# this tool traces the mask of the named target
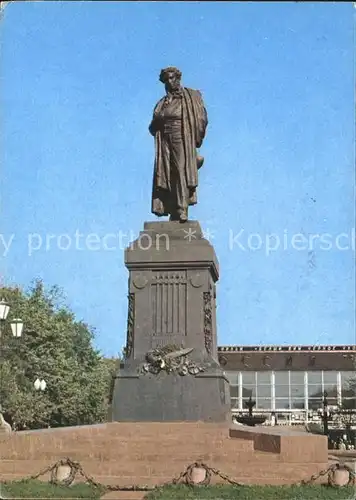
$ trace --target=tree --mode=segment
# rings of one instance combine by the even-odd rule
[[[347,388],[342,390],[342,402],[341,406],[339,410],[339,416],[342,423],[345,428],[349,429],[356,424],[356,377],[348,379]]]
[[[347,387],[343,392],[343,408],[346,409],[352,410],[356,410],[356,376],[355,378],[351,378],[348,380]]]
[[[37,280],[27,293],[17,288],[2,288],[1,293],[11,305],[11,318],[20,317],[24,323],[23,337],[20,342],[6,331],[2,343],[2,361],[0,369],[0,401],[6,420],[18,429],[66,426],[98,423],[106,420],[108,408],[108,399],[114,360],[106,360],[92,345],[94,334],[93,330],[83,322],[76,320],[72,311],[64,305],[63,297],[60,290],[56,287],[46,290],[42,282]],[[48,385],[43,393],[35,391],[33,384],[36,378],[44,379]]]

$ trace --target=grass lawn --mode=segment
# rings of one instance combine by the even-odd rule
[[[5,482],[0,484],[0,498],[5,498],[13,499],[17,498],[52,499],[56,498],[61,499],[71,498],[99,500],[106,490],[95,488],[87,484],[75,484],[69,487],[55,485],[37,480],[26,481],[21,481]]]
[[[316,485],[299,487],[293,486],[236,486],[226,485],[191,487],[183,485],[162,487],[146,493],[145,500],[152,500],[252,500],[350,500],[355,499],[356,487],[334,488]],[[30,499],[78,499],[99,500],[105,493],[105,488],[99,489],[86,484],[77,484],[69,487],[59,486],[36,480],[20,481],[1,483],[0,488],[0,498],[19,499],[23,498]]]
[[[180,485],[178,486],[168,486],[148,493],[145,499],[150,500],[208,500],[272,500],[350,500],[355,498],[356,491],[355,487],[334,488],[316,485],[299,487],[293,486],[242,486],[238,487],[229,485],[191,487]]]

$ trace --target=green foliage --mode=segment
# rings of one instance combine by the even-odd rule
[[[7,498],[34,498],[49,499],[54,498],[59,499],[71,498],[99,500],[105,491],[105,488],[100,489],[84,483],[75,484],[68,487],[50,484],[50,483],[37,480],[25,480],[23,481],[17,481],[2,483],[0,486],[0,494]]]
[[[147,500],[210,500],[229,500],[233,499],[244,500],[343,500],[354,496],[354,487],[335,488],[322,485],[294,486],[235,486],[224,484],[226,485],[202,486],[191,487],[184,485],[166,486],[149,492],[143,497]],[[0,485],[0,494],[12,498],[39,498],[43,499],[60,498],[82,498],[98,500],[107,492],[106,487],[95,488],[88,484],[80,483],[68,487],[55,485],[37,480],[26,480],[22,481],[5,482]]]
[[[64,305],[61,293],[55,286],[46,292],[42,282],[38,281],[27,293],[17,288],[2,288],[1,295],[12,305],[6,324],[10,323],[12,318],[22,318],[24,326],[22,339],[13,338],[8,325],[3,333],[0,373],[1,380],[0,389],[0,401],[5,419],[18,430],[24,429],[91,424],[105,421],[108,409],[108,394],[116,360],[103,358],[92,346],[94,334],[86,323],[76,321],[74,314]],[[35,391],[33,383],[37,378],[44,379],[48,385],[45,391]]]
[[[212,499],[231,500],[233,499],[244,500],[343,500],[349,498],[353,498],[354,491],[353,487],[334,488],[321,485],[299,486],[235,486],[227,485],[205,486],[190,487],[188,486],[179,485],[160,488],[147,494],[146,500],[187,500]]]

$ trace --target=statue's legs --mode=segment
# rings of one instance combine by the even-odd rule
[[[184,146],[181,134],[172,134],[167,137],[167,144],[169,147],[171,183],[172,208],[170,220],[177,220],[184,222],[188,220],[189,191],[186,180],[185,167],[185,155]]]

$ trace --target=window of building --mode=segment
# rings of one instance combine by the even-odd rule
[[[325,386],[335,386],[336,388],[337,382],[337,378],[338,372],[336,371],[324,371],[323,374],[323,382]]]
[[[271,371],[260,371],[262,372],[257,372],[257,384],[258,386],[263,385],[271,385]]]
[[[308,398],[308,406],[310,410],[314,410],[314,411],[322,408],[322,397],[318,397],[320,398]]]
[[[356,377],[355,372],[344,371],[340,373],[342,374],[341,375],[342,387],[346,387],[349,385],[350,381],[354,380]]]
[[[337,395],[331,394],[333,395],[329,395],[328,393],[327,397],[328,405],[331,406],[338,406],[338,402]]]
[[[282,398],[289,399],[290,397],[290,387],[288,386],[276,386],[275,389],[275,398],[278,399]]]
[[[304,392],[305,394],[304,388],[305,390],[304,385],[299,385],[291,386],[291,389],[290,394],[291,398],[304,398]]]
[[[230,384],[233,385],[238,385],[239,382],[238,377],[239,379],[238,374],[239,376],[238,372],[229,371],[225,373],[228,379]]]
[[[308,374],[308,384],[316,386],[314,385],[322,386],[322,371],[309,371]]]
[[[256,372],[242,372],[242,382],[244,386],[247,385],[249,386],[257,384],[256,383]]]
[[[278,410],[289,409],[289,398],[276,398],[275,401],[275,408]]]
[[[337,387],[338,381],[338,371],[323,371],[323,391],[327,393],[328,404],[334,406],[338,405],[338,385]]]
[[[325,391],[329,397],[337,397],[338,390],[337,389],[337,385],[325,385],[324,383],[323,390]]]
[[[303,398],[292,398],[291,403],[291,409],[301,409],[299,410],[305,409],[305,399]]]
[[[319,399],[323,397],[323,390],[322,385],[309,385],[308,388],[308,397],[311,398],[319,398]]]
[[[316,411],[322,407],[323,391],[323,375],[322,371],[310,371],[307,373],[308,381],[308,405],[309,409]]]
[[[238,399],[236,398],[231,398],[231,408],[233,409],[237,409],[239,407],[238,403]]]
[[[289,408],[290,388],[290,375],[289,371],[275,371],[275,390],[276,406],[283,408]],[[288,402],[287,407],[285,401],[289,401]],[[279,406],[283,404],[285,406]],[[283,403],[281,401],[285,400]],[[278,404],[277,402],[278,399]]]
[[[291,385],[303,385],[304,387],[304,371],[291,371],[290,374],[290,381]]]
[[[251,397],[251,398],[255,399],[256,397],[256,387],[254,386],[250,386],[252,387],[243,387],[242,390],[242,397],[247,400],[248,399]]]
[[[356,379],[355,372],[321,371],[273,371],[241,371],[241,380],[238,372],[226,372],[230,382],[231,408],[238,408],[241,403],[239,396],[239,379],[241,382],[242,408],[247,409],[245,404],[251,397],[256,403],[255,410],[268,410],[274,408],[278,411],[293,410],[306,410],[306,404],[311,411],[320,410],[323,406],[324,391],[327,391],[328,406],[336,406],[340,401],[340,394],[344,403],[349,408],[356,408],[356,395],[355,391],[356,385],[351,383]],[[272,388],[272,380],[276,382]],[[274,400],[271,398],[274,393]]]
[[[291,371],[290,374],[290,398],[295,399],[304,399],[305,394],[305,390],[304,379],[305,373],[302,371]],[[300,404],[300,400],[299,403],[297,404]]]
[[[239,389],[238,385],[230,385],[230,394],[231,398],[238,398],[239,394],[238,395]]]
[[[275,395],[276,399],[279,398],[289,398],[290,396],[290,386],[288,385],[279,385],[275,384]]]
[[[256,409],[271,409],[272,405],[271,398],[262,398],[258,396],[256,404]]]
[[[257,397],[260,398],[271,398],[272,388],[271,390],[271,385],[258,385],[257,388]]]
[[[355,411],[356,407],[356,397],[352,397],[354,398],[343,398],[342,401],[344,410],[345,409],[349,410],[354,409]]]
[[[256,409],[268,409],[272,408],[272,398],[271,400],[272,392],[272,388],[271,384],[272,372],[270,371],[264,371],[260,372],[257,372],[257,391]]]
[[[276,371],[275,374],[275,384],[278,385],[289,385],[289,371]]]
[[[347,409],[356,409],[356,377],[355,372],[341,372],[341,377],[342,387],[341,387],[342,405]]]
[[[249,399],[249,397],[253,398],[254,400],[256,397],[256,372],[242,372],[242,397],[245,399]]]
[[[355,372],[341,372],[342,397],[350,397],[354,396],[355,390],[355,385],[356,377]]]

